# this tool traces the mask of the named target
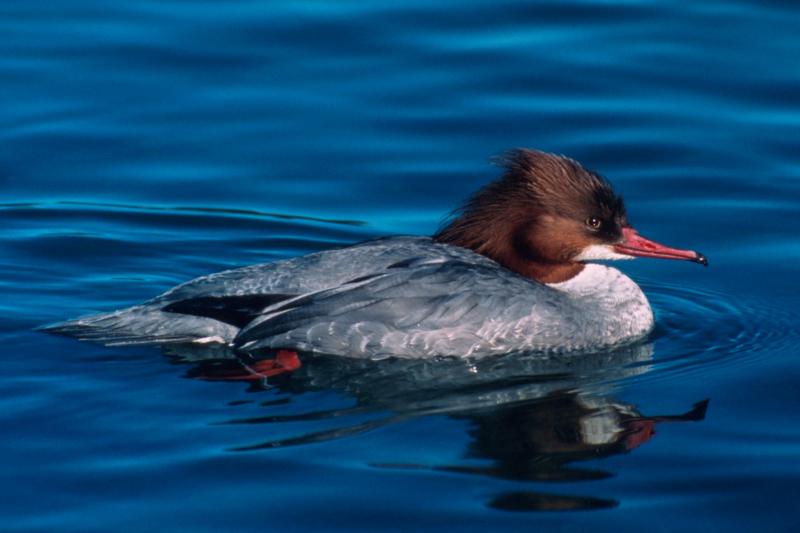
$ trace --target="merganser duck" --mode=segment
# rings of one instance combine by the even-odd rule
[[[230,270],[194,279],[144,303],[115,312],[80,318],[47,327],[50,331],[110,345],[187,343],[221,343],[241,352],[282,349],[364,358],[459,356],[482,356],[517,351],[570,352],[595,351],[644,338],[654,326],[653,312],[642,290],[619,270],[589,261],[649,257],[686,260],[707,265],[707,259],[699,252],[670,248],[640,236],[629,224],[623,202],[606,180],[568,157],[519,148],[504,156],[504,175],[475,194],[432,238],[402,236],[385,238],[287,260]]]

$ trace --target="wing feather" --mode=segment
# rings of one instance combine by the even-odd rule
[[[558,291],[489,265],[474,264],[455,260],[438,260],[434,262],[404,262],[379,275],[299,297],[267,308],[262,315],[242,329],[234,340],[234,345],[245,350],[268,348],[298,348],[359,357],[457,355],[468,354],[446,352],[505,351],[523,336],[530,336],[531,312],[538,299],[553,300],[562,298]]]

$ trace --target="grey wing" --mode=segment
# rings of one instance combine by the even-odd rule
[[[557,321],[556,309],[564,298],[562,293],[490,265],[466,263],[455,260],[428,262],[422,260],[389,269],[385,272],[332,289],[302,296],[267,308],[264,314],[245,327],[233,341],[239,349],[292,348],[356,357],[428,357],[438,355],[462,356],[505,352],[530,347],[546,324],[550,315]],[[542,310],[532,317],[534,309]]]
[[[194,279],[176,287],[152,300],[152,303],[175,302],[192,298],[276,294],[289,294],[298,295],[335,287],[356,278],[381,272],[390,266],[402,261],[424,258],[429,260],[461,259],[480,264],[494,264],[490,259],[465,249],[436,243],[429,238],[400,236],[372,240],[344,248],[328,250],[291,259],[233,269]]]
[[[217,339],[229,343],[241,327],[247,325],[271,304],[343,285],[356,278],[388,272],[392,266],[417,260],[442,261],[450,259],[465,259],[472,263],[494,265],[492,261],[469,250],[435,243],[430,238],[410,237],[393,237],[369,241],[346,248],[325,251],[297,258],[225,271],[188,281],[140,305],[114,312],[84,317],[48,326],[48,331],[106,344],[152,344]]]

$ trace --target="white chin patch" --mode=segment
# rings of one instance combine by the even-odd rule
[[[611,245],[590,245],[583,249],[581,253],[575,257],[576,261],[610,260],[627,260],[634,259],[634,257],[616,252]]]

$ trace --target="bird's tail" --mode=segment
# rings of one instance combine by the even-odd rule
[[[142,305],[113,312],[86,316],[45,326],[41,330],[51,333],[72,337],[84,341],[89,341],[109,346],[136,345],[173,344],[200,342],[211,342],[226,343],[233,339],[239,328],[208,318],[166,312],[157,307]]]

